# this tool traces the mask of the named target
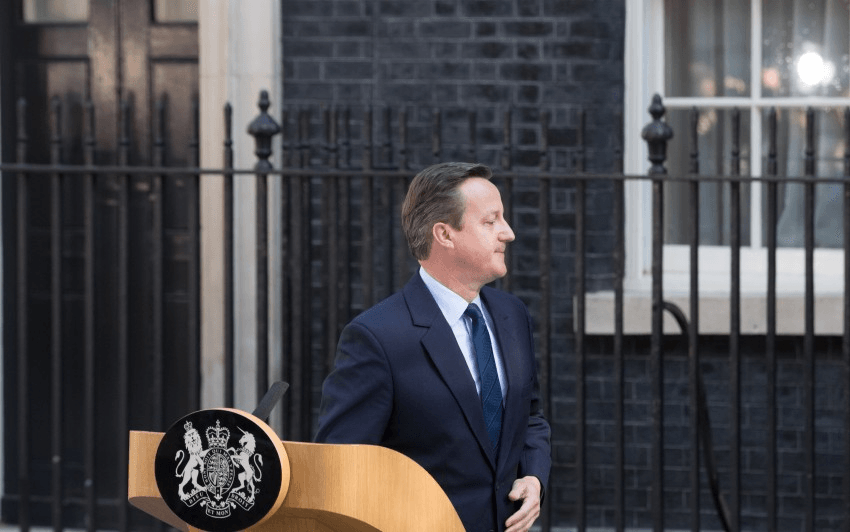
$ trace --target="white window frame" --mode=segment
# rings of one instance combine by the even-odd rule
[[[750,161],[751,175],[761,176],[762,112],[756,112],[768,107],[842,107],[850,105],[849,98],[762,98],[761,93],[761,0],[751,0],[751,62],[759,67],[751,69],[751,97],[712,99],[702,98],[664,97],[664,0],[626,0],[624,135],[624,170],[626,174],[646,174],[649,164],[646,144],[639,133],[651,119],[647,109],[654,94],[660,94],[667,110],[704,105],[734,107],[750,111],[750,141],[753,148]],[[628,299],[642,308],[646,305],[651,284],[651,185],[649,181],[628,180],[626,184],[626,260],[624,285]],[[817,330],[818,334],[841,334],[844,315],[837,304],[844,291],[843,270],[843,250],[815,249],[815,279]],[[804,289],[804,251],[800,249],[778,248],[777,253],[777,291],[780,302],[777,309],[780,323],[803,323],[799,305]],[[761,242],[760,224],[754,224],[749,239],[755,246],[741,248],[741,288],[744,305],[758,312],[766,293],[767,277],[766,273],[767,253]],[[730,294],[730,248],[726,246],[699,246],[701,304]],[[664,292],[667,299],[686,298],[689,291],[689,245],[664,245]],[[728,305],[713,313],[701,313],[700,330],[721,333],[729,327]],[[611,332],[609,312],[605,311],[588,318],[588,331],[598,333]],[[761,219],[761,183],[751,184],[751,220]],[[753,326],[742,332],[756,334],[764,333],[764,310],[761,315],[753,317]],[[626,324],[627,332],[637,333],[648,332],[648,319],[638,324]],[[607,294],[599,294],[598,298],[591,297],[590,312],[594,313],[594,305],[608,307]],[[792,316],[783,316],[782,301]],[[794,327],[783,330],[779,333],[798,333]],[[676,330],[665,325],[665,330]]]

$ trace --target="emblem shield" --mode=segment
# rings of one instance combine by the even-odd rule
[[[269,427],[259,419],[241,411],[230,409],[213,409],[192,413],[175,423],[165,434],[157,450],[155,469],[156,481],[162,498],[175,514],[193,527],[212,532],[229,532],[249,528],[271,514],[282,502],[281,492],[288,488],[289,470],[282,444]]]

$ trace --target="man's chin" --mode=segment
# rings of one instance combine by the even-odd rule
[[[497,270],[493,272],[490,279],[488,283],[504,277],[507,275],[507,269],[508,268],[504,267],[502,268]]]

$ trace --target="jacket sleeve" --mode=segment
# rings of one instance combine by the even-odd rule
[[[339,339],[334,367],[324,382],[318,422],[318,429],[314,441],[321,443],[346,443],[379,444],[385,431],[392,408],[392,379],[384,349],[371,331],[361,323],[354,321],[345,327]]]
[[[526,309],[526,317],[528,325],[528,339],[531,350],[531,362],[533,369],[533,380],[527,430],[523,450],[520,458],[518,474],[519,478],[530,475],[538,478],[544,491],[548,483],[551,466],[550,426],[543,414],[543,405],[540,394],[537,365],[533,348],[534,344],[533,327],[530,316]]]

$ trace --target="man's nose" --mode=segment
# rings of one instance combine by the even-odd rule
[[[502,240],[506,242],[510,242],[515,239],[515,235],[512,229],[506,220],[504,223],[504,227],[500,235]]]

